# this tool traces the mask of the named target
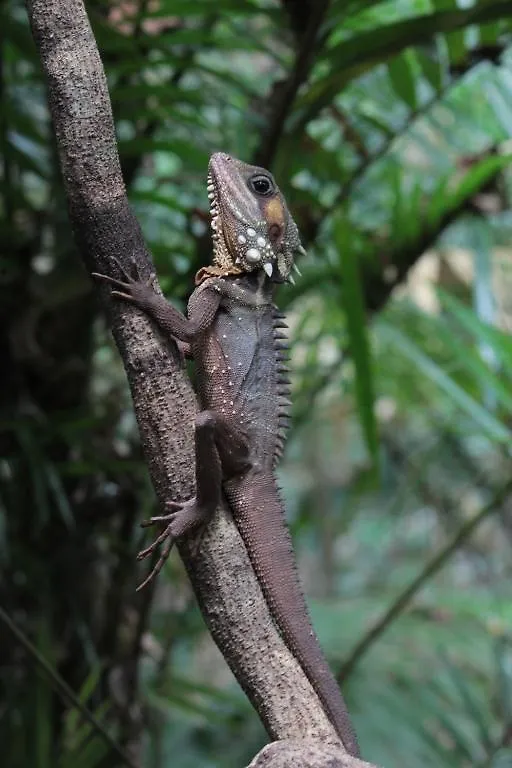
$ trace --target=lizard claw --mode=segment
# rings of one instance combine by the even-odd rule
[[[146,548],[141,550],[137,555],[136,559],[140,561],[145,559],[153,553],[166,538],[170,538],[173,542],[173,538],[169,530],[169,526],[167,526],[150,545]],[[172,548],[172,542],[171,545]]]
[[[124,299],[124,300],[133,301],[133,296],[130,294],[115,290],[111,290],[111,296]]]
[[[130,272],[128,272],[124,266],[118,258],[114,256],[112,259],[123,278],[126,283],[138,280],[139,277],[138,272],[138,268],[136,262],[133,260],[130,261]]]
[[[174,542],[174,538],[171,533],[168,524],[150,546],[140,551],[137,556],[137,560],[142,560],[153,554],[162,543],[165,542],[158,560],[149,574],[143,582],[137,586],[136,591],[140,591],[158,575],[169,556]],[[144,522],[144,527],[154,524],[157,520],[152,519]]]
[[[209,514],[209,510],[204,510],[197,502],[195,496],[186,502],[169,501],[165,503],[166,509],[170,510],[168,514],[156,516],[141,522],[141,527],[146,528],[159,523],[166,523],[165,528],[149,546],[138,553],[137,560],[144,560],[156,551],[161,544],[165,542],[159,559],[146,579],[137,587],[137,592],[157,576],[169,556],[175,540],[183,536],[203,522]]]
[[[147,279],[142,279],[140,275],[139,268],[135,260],[130,261],[130,271],[127,271],[121,262],[114,256],[113,261],[122,278],[95,272],[91,273],[93,277],[108,283],[112,287],[111,296],[117,298],[134,303],[139,308],[144,309],[150,305],[155,295],[154,286],[155,274],[151,273]]]
[[[140,527],[145,528],[151,527],[157,523],[162,522],[168,522],[170,516],[166,515],[160,516],[154,516],[149,519],[141,521]]]

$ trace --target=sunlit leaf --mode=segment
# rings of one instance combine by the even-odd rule
[[[503,424],[471,397],[433,360],[425,354],[401,331],[388,325],[382,324],[382,328],[385,338],[394,343],[398,352],[403,354],[446,393],[456,406],[467,413],[490,437],[507,445],[512,442],[512,432]]]
[[[508,375],[512,375],[512,337],[499,329],[485,323],[476,316],[472,311],[453,296],[445,291],[438,289],[438,293],[444,305],[457,320],[474,338],[490,345],[499,359],[501,364],[506,368]]]
[[[412,45],[423,43],[433,36],[445,32],[455,31],[468,25],[488,21],[505,16],[511,11],[508,2],[486,3],[482,2],[474,6],[419,15],[381,27],[377,30],[365,31],[324,51],[324,56],[328,57],[332,71],[326,76],[316,81],[300,101],[298,105],[307,107],[309,116],[316,113],[337,95],[350,80],[363,74],[377,63],[386,61]]]
[[[347,326],[351,356],[354,362],[356,374],[356,396],[367,448],[370,455],[376,464],[378,459],[378,438],[374,407],[375,401],[370,346],[360,276],[357,259],[357,254],[351,247],[351,229],[344,217],[339,216],[335,220],[334,235],[339,257],[340,272],[343,280],[343,303]]]
[[[406,51],[399,56],[391,59],[388,65],[388,71],[393,88],[395,92],[407,105],[411,110],[415,110],[417,105],[416,92],[416,81],[414,69],[413,70],[414,62],[413,56],[410,51]]]

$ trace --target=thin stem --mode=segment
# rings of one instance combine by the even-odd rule
[[[292,107],[297,93],[303,82],[307,79],[314,56],[318,33],[329,6],[329,0],[317,0],[312,11],[307,30],[301,40],[294,66],[282,90],[281,95],[271,118],[269,126],[255,155],[254,163],[266,167],[271,167],[280,139],[282,135],[287,117]]]
[[[109,747],[129,768],[140,768],[130,758],[96,718],[85,706],[70,687],[40,653],[37,649],[11,619],[4,609],[0,606],[0,619],[10,631],[49,680],[61,697],[79,711],[83,718],[88,721]]]
[[[354,647],[349,654],[348,659],[343,665],[337,677],[340,684],[352,673],[357,664],[375,642],[380,638],[393,622],[406,608],[413,597],[435,573],[441,569],[450,558],[488,516],[499,509],[512,491],[512,482],[511,480],[494,495],[492,500],[470,519],[463,523],[459,529],[445,547],[432,557],[415,579],[403,590],[385,613]]]

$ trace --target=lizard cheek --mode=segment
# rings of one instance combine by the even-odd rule
[[[276,243],[282,236],[285,226],[285,210],[279,198],[275,197],[263,205],[262,211],[265,222],[266,220],[268,234],[272,243]]]

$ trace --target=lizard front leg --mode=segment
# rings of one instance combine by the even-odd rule
[[[140,589],[158,574],[170,553],[174,540],[208,519],[217,506],[220,495],[221,473],[220,462],[213,438],[213,420],[199,413],[196,422],[196,497],[184,503],[168,502],[169,514],[153,518],[141,525],[145,526],[160,522],[167,523],[165,529],[149,547],[139,553],[138,558],[142,559],[150,555],[163,543],[161,557],[148,577],[137,589]],[[154,274],[146,280],[141,279],[136,262],[131,262],[129,273],[118,260],[114,259],[121,278],[93,272],[93,277],[108,283],[112,288],[112,296],[133,304],[156,322],[163,332],[178,340],[181,354],[186,354],[191,342],[213,322],[221,298],[219,291],[202,291],[202,301],[198,303],[193,319],[186,317],[154,290]]]
[[[163,543],[161,556],[148,576],[137,589],[141,589],[159,573],[170,553],[175,540],[189,533],[209,520],[220,502],[222,480],[243,472],[250,468],[248,441],[241,431],[232,426],[226,418],[209,409],[199,413],[196,418],[195,429],[196,495],[185,502],[167,502],[166,508],[170,510],[168,514],[153,517],[141,524],[145,527],[160,523],[167,525],[151,545],[138,554],[138,560],[144,559],[150,555]]]
[[[248,460],[248,444],[246,438],[223,417],[212,411],[203,411],[196,417],[195,432],[196,474],[196,496],[185,502],[167,502],[168,514],[154,517],[141,524],[145,527],[158,523],[166,523],[165,528],[150,546],[140,552],[137,559],[145,559],[163,544],[161,555],[154,568],[138,589],[142,588],[158,574],[169,555],[175,540],[185,535],[210,518],[220,501],[222,479],[244,471],[250,466]],[[217,283],[210,289],[204,289],[195,292],[189,319],[185,317],[154,290],[152,274],[147,281],[141,280],[136,263],[132,263],[130,275],[116,259],[114,260],[123,279],[97,273],[92,276],[111,284],[113,296],[132,303],[151,317],[164,332],[185,343],[190,343],[213,322],[221,299],[221,290]]]
[[[161,294],[156,293],[153,286],[155,275],[151,275],[146,281],[141,279],[136,262],[131,263],[131,274],[126,270],[117,259],[113,259],[121,275],[121,279],[98,273],[92,273],[93,277],[108,283],[112,286],[112,296],[131,303],[147,314],[161,329],[165,333],[181,342],[190,343],[211,324],[217,311],[221,298],[220,292],[211,290],[205,290],[201,292],[201,300],[195,308],[194,317],[187,318],[167,301]]]

